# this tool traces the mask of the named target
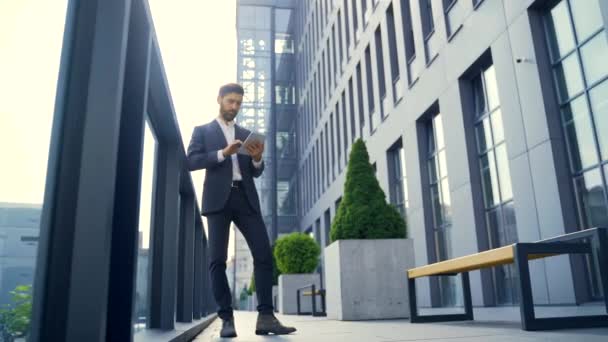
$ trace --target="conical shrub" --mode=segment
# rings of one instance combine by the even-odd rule
[[[395,207],[385,201],[386,197],[375,176],[365,144],[362,139],[357,139],[352,148],[349,158],[344,189],[344,194],[336,216],[331,226],[330,237],[332,242],[341,239],[373,239],[404,238],[406,234],[406,226],[405,222]]]

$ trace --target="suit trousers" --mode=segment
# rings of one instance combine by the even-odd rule
[[[223,210],[207,215],[208,231],[208,245],[210,250],[209,269],[213,294],[218,307],[218,316],[223,319],[233,318],[232,297],[228,283],[226,272],[227,253],[230,228],[230,223],[234,222],[245,238],[254,260],[254,273],[258,303],[257,311],[264,314],[273,312],[272,296],[273,274],[273,258],[266,227],[261,215],[252,208],[241,185],[237,187],[232,187],[229,198]],[[236,289],[236,295],[240,295],[240,289]]]

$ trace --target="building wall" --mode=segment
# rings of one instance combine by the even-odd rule
[[[346,89],[347,107],[349,96],[363,97],[363,107],[348,108],[348,118],[352,109],[358,119],[360,110],[364,110],[365,122],[363,134],[370,156],[370,162],[376,164],[378,179],[388,198],[389,186],[386,151],[401,138],[405,151],[409,205],[407,212],[408,235],[415,240],[416,266],[435,261],[431,251],[433,243],[429,227],[430,216],[424,162],[424,123],[436,108],[442,114],[452,215],[452,256],[471,254],[487,248],[484,226],[483,207],[479,208],[475,201],[480,191],[476,156],[468,152],[467,133],[471,129],[463,108],[470,99],[463,91],[463,76],[482,59],[490,56],[495,69],[501,106],[519,241],[533,241],[577,230],[576,212],[560,120],[553,93],[551,72],[546,70],[546,50],[539,14],[549,1],[511,0],[484,0],[476,8],[470,0],[457,0],[463,14],[462,27],[449,38],[442,0],[432,0],[435,29],[434,38],[438,47],[438,56],[426,66],[420,0],[410,0],[416,60],[420,63],[419,77],[415,83],[408,85],[406,71],[407,65],[400,7],[409,1],[380,1],[368,1],[368,9],[373,13],[357,44],[353,28],[353,10],[351,1],[304,1],[298,8],[297,48],[298,68],[299,124],[313,122],[313,127],[309,131],[301,124],[299,166],[303,200],[300,227],[302,231],[314,229],[317,220],[321,221],[321,236],[325,236],[325,211],[330,210],[330,221],[336,214],[335,201],[342,196],[345,173],[345,160],[335,158],[336,178],[330,177],[329,185],[314,190],[323,171],[310,175],[308,162],[316,160],[315,145],[331,115],[335,115],[335,105],[343,106],[341,94]],[[531,262],[534,299],[537,304],[576,303],[581,285],[574,280],[585,277],[577,270],[573,279],[571,267],[573,263],[567,256]],[[386,11],[392,3],[396,23],[397,53],[403,97],[395,104],[390,100],[385,103],[386,118],[372,134],[369,130],[370,118],[368,111],[367,78],[372,76],[375,108],[380,108],[375,33],[376,27],[381,27],[387,98],[392,99],[395,95],[390,85],[391,69]],[[338,87],[329,86],[329,100],[323,103],[321,112],[306,105],[308,101],[314,101],[321,92],[315,91],[314,78],[328,39],[333,50],[332,25],[342,25],[344,59],[342,70],[334,70],[330,61],[330,73],[336,72],[339,76]],[[492,283],[489,275],[476,271],[471,276],[474,305],[494,305]],[[431,305],[431,283],[423,279],[419,284],[421,305]],[[321,18],[320,43],[316,44],[315,26],[318,18],[316,5],[323,14],[324,3],[330,5],[327,23]],[[362,90],[354,83],[354,94],[349,94],[348,83],[351,76],[355,81],[358,62],[363,76]],[[349,7],[348,12],[350,29],[346,30],[345,21],[337,22],[337,11],[344,13],[346,3]],[[366,73],[365,50],[370,45],[373,74]],[[346,32],[351,34],[351,57],[347,58]],[[353,125],[359,133],[359,120],[347,120],[347,133]],[[360,2],[356,2],[359,26],[364,21]],[[606,27],[606,2],[601,2]],[[341,128],[335,132],[340,139],[345,131]],[[349,135],[347,154],[353,141]]]

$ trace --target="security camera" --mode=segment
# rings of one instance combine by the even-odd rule
[[[515,59],[516,63],[520,64],[523,63],[533,63],[533,61],[531,59],[523,57],[518,57]]]

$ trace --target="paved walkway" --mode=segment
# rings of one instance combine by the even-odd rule
[[[499,309],[476,309],[475,313],[479,320],[472,322],[418,324],[410,324],[408,320],[390,320],[347,322],[308,316],[276,315],[284,324],[294,326],[299,330],[292,335],[282,336],[256,336],[254,332],[257,313],[241,311],[235,312],[235,323],[238,335],[237,339],[222,339],[218,337],[221,324],[219,318],[214,322],[194,340],[196,342],[221,341],[250,342],[257,341],[330,342],[342,341],[353,342],[403,342],[407,341],[460,342],[511,342],[515,341],[530,342],[538,341],[551,342],[604,342],[608,341],[608,328],[564,330],[545,332],[526,332],[521,330],[519,322],[513,319],[518,316],[518,308],[501,308]],[[485,316],[495,318],[500,315],[505,321],[483,321]],[[563,308],[550,311],[563,312]]]

